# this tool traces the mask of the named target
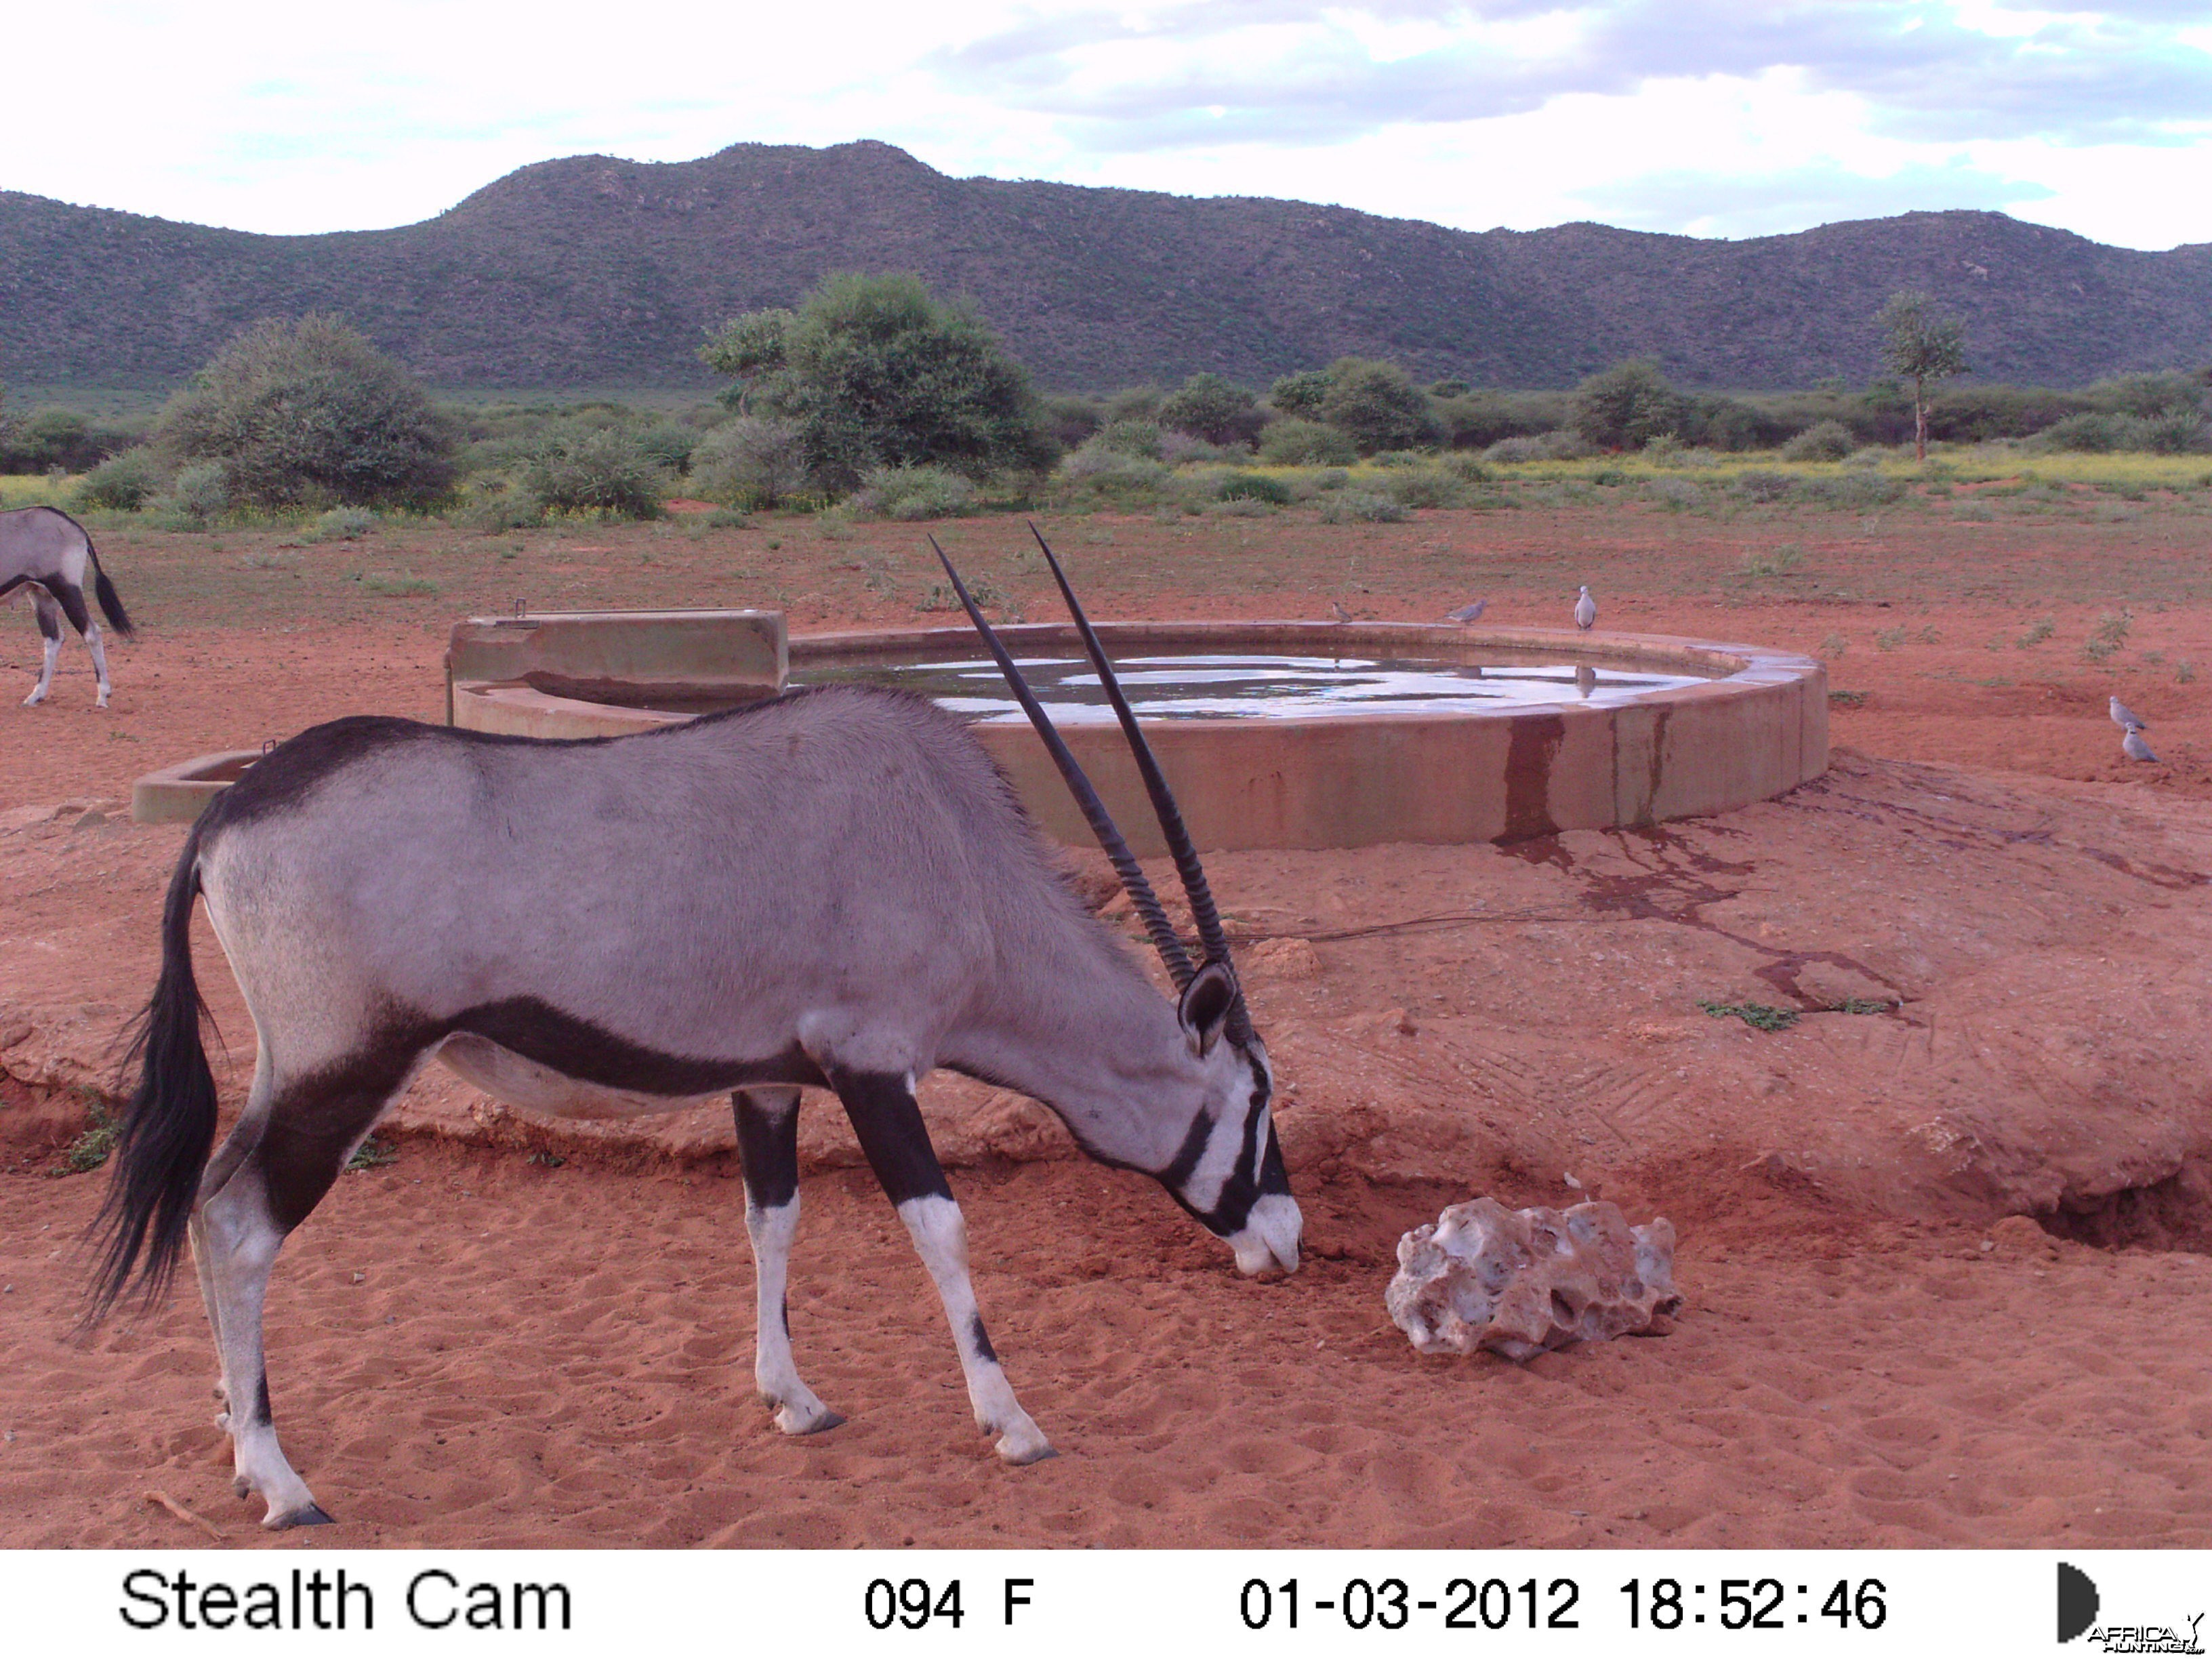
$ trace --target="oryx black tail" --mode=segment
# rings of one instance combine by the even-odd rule
[[[101,611],[112,629],[119,635],[128,639],[135,633],[134,625],[124,606],[116,590],[100,563],[96,550],[93,548],[88,535],[87,545],[93,568],[94,593]]]
[[[198,863],[204,820],[188,836],[167,891],[161,923],[162,961],[159,978],[130,1053],[143,1064],[140,1079],[119,1123],[109,1190],[92,1227],[100,1251],[87,1322],[104,1317],[136,1277],[146,1302],[160,1298],[175,1270],[216,1127],[217,1091],[201,1037],[204,1007],[198,990],[191,957],[191,921],[200,884]]]

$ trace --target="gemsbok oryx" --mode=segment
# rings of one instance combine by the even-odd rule
[[[313,727],[273,750],[203,812],[181,850],[161,915],[162,965],[142,1030],[143,1074],[123,1115],[91,1318],[105,1314],[136,1277],[149,1300],[166,1286],[188,1237],[216,1340],[237,1492],[264,1498],[268,1528],[327,1522],[273,1430],[261,1332],[264,1293],[276,1255],[416,1069],[434,1055],[495,1096],[541,1113],[583,1117],[665,1112],[702,1096],[732,1091],[757,1285],[755,1382],[781,1431],[805,1435],[841,1422],[802,1381],[793,1361],[784,1285],[798,1220],[797,1113],[801,1085],[833,1090],[941,1296],[975,1417],[1010,1464],[1050,1456],[1051,1444],[1019,1404],[987,1336],[968,1273],[965,1230],[915,1101],[915,1080],[940,1066],[1024,1092],[1052,1108],[1092,1158],[1152,1175],[1252,1273],[1296,1267],[1302,1224],[1271,1121],[1272,1070],[1249,1022],[1197,856],[1088,623],[1077,619],[1133,738],[1188,896],[1202,954],[1194,965],[1118,833],[956,575],[954,585],[1069,779],[1180,991],[1164,1001],[1114,936],[1073,897],[1001,775],[958,721],[918,697],[859,686],[812,690],[636,736],[543,741],[359,716]],[[259,1055],[240,1121],[210,1159],[218,1111],[188,938],[194,898],[202,896],[255,1024]]]
[[[35,617],[43,641],[43,667],[25,706],[36,706],[48,696],[62,643],[62,621],[64,616],[84,640],[95,668],[98,708],[108,707],[111,686],[101,632],[86,602],[87,572],[101,612],[119,635],[129,639],[134,628],[83,526],[64,512],[44,506],[0,513],[0,598],[27,584],[33,587]]]

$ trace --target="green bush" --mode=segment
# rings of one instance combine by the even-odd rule
[[[1362,455],[1437,443],[1443,434],[1424,392],[1413,385],[1403,368],[1381,361],[1345,357],[1330,366],[1330,386],[1319,407],[1324,422],[1349,435]]]
[[[742,377],[747,407],[790,421],[801,431],[809,473],[830,489],[847,489],[872,466],[934,465],[974,477],[1044,467],[1055,450],[1026,372],[1006,354],[995,334],[963,305],[940,303],[917,276],[839,272],[825,276],[794,313],[757,313],[732,320],[700,355],[712,368]]]
[[[1481,450],[1506,439],[1535,436],[1564,425],[1569,416],[1569,395],[1561,392],[1471,392],[1455,396],[1437,393],[1432,386],[1432,409],[1443,431],[1444,441],[1455,449]]]
[[[646,427],[635,434],[638,447],[650,462],[672,476],[684,471],[704,434],[699,429],[680,421],[659,421]]]
[[[1155,460],[1161,459],[1163,435],[1158,422],[1141,419],[1119,419],[1103,425],[1085,447],[1128,457]]]
[[[2191,453],[2206,447],[2206,426],[2203,417],[2193,409],[2177,409],[2148,417],[2127,413],[2082,413],[2058,421],[2038,436],[2036,446],[2047,449],[2086,452]]]
[[[550,511],[614,518],[649,519],[661,517],[664,477],[632,434],[618,429],[570,428],[551,432],[541,439],[522,468],[520,487]]]
[[[1832,477],[1807,477],[1795,480],[1794,497],[1811,504],[1838,510],[1863,512],[1902,500],[1910,491],[1905,480],[1855,471]]]
[[[1065,452],[1079,447],[1100,428],[1105,418],[1100,404],[1094,398],[1073,394],[1054,394],[1042,398],[1042,417],[1045,431],[1058,450]]]
[[[1408,509],[1392,497],[1370,491],[1346,489],[1327,497],[1322,503],[1319,516],[1323,523],[1365,522],[1401,522],[1409,517]]]
[[[143,448],[126,451],[97,465],[79,483],[76,500],[85,507],[136,512],[156,495],[161,487],[161,474],[150,454]]]
[[[1300,417],[1288,417],[1272,422],[1261,435],[1258,445],[1258,459],[1270,465],[1343,466],[1358,460],[1358,450],[1351,437],[1334,427]]]
[[[341,507],[328,511],[317,519],[309,533],[309,538],[317,542],[349,541],[360,539],[374,532],[379,523],[378,516],[368,509],[349,507]]]
[[[1592,446],[1577,432],[1569,428],[1533,435],[1512,437],[1493,443],[1482,452],[1481,460],[1494,465],[1513,465],[1547,460],[1570,460],[1585,458],[1593,453]]]
[[[1839,422],[1830,420],[1817,423],[1792,438],[1784,447],[1783,453],[1786,459],[1797,462],[1842,460],[1857,447],[1850,432]]]
[[[1793,492],[1796,481],[1791,475],[1768,471],[1746,471],[1735,476],[1732,487],[1739,495],[1752,501],[1765,504],[1787,501]]]
[[[237,337],[161,412],[152,440],[164,455],[179,464],[218,463],[224,468],[231,500],[261,507],[356,504],[374,506],[425,504],[445,493],[453,482],[454,430],[410,374],[337,317],[311,313],[296,319],[264,319]]]
[[[2086,395],[2100,405],[2113,411],[2150,420],[2176,412],[2203,415],[2206,386],[2193,375],[2172,371],[2126,374],[2106,378],[2087,388]]]
[[[877,467],[864,476],[860,488],[849,500],[858,512],[903,522],[963,515],[975,510],[975,486],[971,480],[946,468],[927,465]]]
[[[690,486],[710,501],[750,508],[771,507],[808,493],[810,486],[804,434],[797,424],[769,417],[739,415],[705,434],[691,453]]]
[[[125,448],[132,441],[131,433],[114,427],[96,427],[75,410],[44,407],[18,422],[0,417],[0,473],[35,474],[58,471],[69,473],[85,472]]]
[[[1383,492],[1401,506],[1409,508],[1442,508],[1461,505],[1467,495],[1462,479],[1454,472],[1440,466],[1426,465],[1395,471],[1382,482]]]
[[[1311,420],[1319,418],[1322,404],[1333,386],[1333,377],[1328,370],[1305,370],[1279,378],[1270,386],[1269,404],[1283,416]]]
[[[470,476],[460,488],[460,501],[452,515],[456,521],[489,534],[506,530],[536,526],[544,523],[545,504],[504,474],[486,473]]]
[[[1195,436],[1218,447],[1251,441],[1265,423],[1253,393],[1217,374],[1201,373],[1192,375],[1181,387],[1161,399],[1157,416],[1160,427]]]
[[[1218,489],[1218,496],[1222,501],[1251,500],[1275,506],[1288,506],[1293,499],[1291,487],[1283,481],[1266,475],[1246,472],[1231,472],[1222,478]]]
[[[1669,386],[1653,359],[1636,359],[1624,362],[1583,380],[1575,392],[1571,405],[1573,428],[1590,446],[1607,450],[1639,449],[1655,437],[1680,432],[1689,415],[1689,400]]]
[[[1117,452],[1093,443],[1084,446],[1066,459],[1053,480],[1051,497],[1054,504],[1077,510],[1132,511],[1156,507],[1167,499],[1174,483],[1174,472],[1160,462]]]
[[[150,503],[153,510],[182,525],[197,527],[222,516],[231,507],[231,492],[226,470],[221,462],[209,461],[183,467],[175,475],[168,491]]]

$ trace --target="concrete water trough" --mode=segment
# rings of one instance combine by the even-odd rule
[[[1109,623],[1100,626],[1201,848],[1317,848],[1512,840],[1570,829],[1626,827],[1724,811],[1778,794],[1825,771],[1828,756],[1826,675],[1817,660],[1755,647],[1625,635],[1403,623]],[[447,660],[449,720],[465,728],[550,738],[616,735],[669,725],[800,686],[854,679],[911,686],[963,714],[1048,835],[1082,845],[1091,836],[1037,738],[1012,706],[967,626],[787,636],[780,613],[757,611],[554,613],[471,620],[454,628]],[[1067,624],[1014,624],[1001,630],[1139,854],[1162,851],[1134,770]]]

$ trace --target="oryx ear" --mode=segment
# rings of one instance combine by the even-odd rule
[[[1178,1016],[1194,1054],[1200,1056],[1209,1054],[1218,1040],[1238,994],[1235,974],[1225,962],[1216,959],[1206,962],[1185,988],[1179,1001]]]

